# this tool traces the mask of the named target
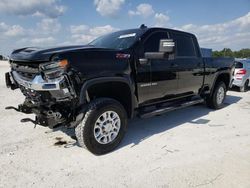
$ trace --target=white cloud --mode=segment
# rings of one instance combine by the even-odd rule
[[[36,27],[32,28],[23,28],[22,26],[18,25],[9,25],[3,22],[0,22],[0,43],[4,45],[5,49],[1,50],[1,54],[3,50],[6,54],[11,52],[14,49],[21,48],[27,46],[41,46],[56,45],[58,39],[55,32],[59,32],[57,31],[59,30],[54,28],[58,28],[57,23],[53,18],[51,22],[51,19],[44,19],[39,23],[38,23]]]
[[[96,8],[96,10],[100,15],[109,17],[113,17],[117,16],[118,11],[120,10],[125,1],[126,0],[94,0],[94,4]]]
[[[1,22],[0,25],[0,32],[7,30],[9,26],[5,23],[3,22]]]
[[[156,13],[154,17],[156,23],[155,26],[158,27],[165,27],[170,19],[169,16],[166,15],[162,13]]]
[[[24,35],[24,30],[21,26],[17,25],[14,25],[10,27],[5,33],[6,36],[14,37],[17,36]]]
[[[24,28],[19,25],[7,25],[6,23],[2,22],[0,24],[0,36],[1,38],[8,37],[15,37],[22,36],[26,33],[25,32]]]
[[[250,13],[249,11],[246,15],[236,19],[232,21],[230,25],[233,26],[239,26],[239,29],[242,30],[248,30],[249,32],[250,28]]]
[[[152,15],[154,14],[154,9],[153,11],[152,5],[143,3],[144,4],[140,4],[137,6],[135,11],[131,10],[128,11],[129,16],[141,16],[145,18],[147,18]]]
[[[59,5],[59,1],[57,0],[1,0],[0,3],[0,10],[1,12],[5,12],[11,14],[23,16],[31,15],[38,16],[45,16],[53,18],[55,18],[61,15],[65,12],[66,8],[65,6]]]
[[[85,25],[76,25],[78,26],[73,25],[71,27],[70,25],[70,30],[72,34],[84,33],[85,32],[89,30],[89,26]]]
[[[113,27],[110,25],[101,26],[95,27],[90,27],[86,25],[77,25],[79,26],[74,25],[70,27],[71,35],[72,33],[72,38],[74,39],[74,43],[80,44],[84,44],[88,43],[94,39],[102,35],[104,35],[118,30],[118,29]]]
[[[80,35],[73,35],[72,38],[76,40],[72,43],[79,44],[87,44],[96,38],[92,35],[84,34]]]
[[[36,38],[40,36],[46,37],[44,36],[49,35],[49,36],[59,32],[61,28],[61,24],[59,23],[57,19],[45,18],[40,21],[42,22],[37,23],[37,27],[33,28],[26,29],[19,25],[9,25],[3,22],[0,22],[0,38],[3,40],[9,40],[14,37],[17,38],[21,39],[30,38]],[[21,40],[24,41],[26,40]]]
[[[90,30],[89,30],[91,35],[96,36],[100,36],[105,34],[110,33],[118,29],[111,27],[113,26],[107,25],[103,26],[101,26],[90,28]]]
[[[39,31],[36,31],[41,33],[39,34],[50,34],[59,32],[61,28],[61,24],[59,23],[57,19],[47,18],[45,18],[40,21],[42,22],[37,23],[37,29],[35,29]]]
[[[36,37],[32,38],[23,38],[17,41],[16,45],[21,47],[26,46],[42,46],[55,45],[56,39],[53,37]]]
[[[56,41],[54,37],[45,37],[41,38],[34,38],[30,40],[31,43],[35,45],[47,45],[54,44],[55,40]]]
[[[200,25],[188,24],[176,29],[178,29],[182,30],[196,34],[198,38],[201,45],[201,46],[208,47],[215,49],[221,49],[225,47],[229,47],[234,49],[249,48],[250,46],[250,12],[247,13],[247,14],[243,16],[227,22],[223,23],[207,25]]]

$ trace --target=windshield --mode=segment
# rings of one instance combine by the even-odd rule
[[[116,32],[102,36],[89,43],[89,45],[92,45],[96,47],[108,48],[113,49],[117,49],[121,50],[126,49],[132,46],[137,40],[144,32],[144,30],[138,29],[132,29],[134,30],[130,30],[120,31]]]

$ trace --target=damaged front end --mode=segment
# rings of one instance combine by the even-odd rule
[[[74,126],[77,122],[76,123],[78,113],[77,108],[78,100],[75,88],[74,86],[76,81],[77,75],[71,76],[75,73],[68,69],[70,63],[66,60],[61,60],[55,59],[51,62],[44,62],[40,63],[17,61],[10,60],[11,71],[6,73],[5,77],[6,79],[6,85],[13,90],[19,88],[25,97],[24,103],[17,106],[17,108],[13,107],[6,107],[6,109],[11,109],[28,114],[34,113],[36,116],[35,121],[28,118],[23,119],[22,122],[28,121],[44,126],[48,126],[52,128],[59,125]]]

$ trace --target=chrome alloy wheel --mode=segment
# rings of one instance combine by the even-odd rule
[[[222,104],[223,101],[225,96],[225,91],[223,87],[220,87],[218,90],[216,98],[217,102],[217,104]]]
[[[94,136],[96,141],[101,144],[107,144],[113,141],[118,135],[121,125],[121,121],[119,116],[116,112],[112,111],[106,111],[98,117],[97,121],[95,122],[94,129]]]

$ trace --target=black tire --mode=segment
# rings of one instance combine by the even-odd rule
[[[106,154],[107,153],[115,149],[119,144],[123,138],[125,134],[127,126],[127,114],[123,106],[117,101],[113,99],[107,98],[100,98],[94,100],[90,103],[87,111],[82,121],[75,129],[76,136],[79,144],[82,147],[86,148],[91,152],[96,155]],[[96,139],[94,135],[94,127],[96,122],[100,116],[104,113],[109,111],[111,111],[116,112],[120,119],[120,128],[118,133],[116,137],[110,143],[104,144],[99,143]]]
[[[223,103],[226,96],[226,86],[224,82],[222,81],[221,81],[216,84],[212,94],[208,97],[206,99],[206,103],[209,108],[215,109],[219,109],[223,107]],[[221,103],[218,103],[217,97],[218,95],[218,91],[219,93],[220,88],[223,88],[224,92],[224,96]]]
[[[240,92],[246,92],[248,90],[249,80],[245,80],[247,81],[243,84],[245,85],[239,88],[240,90]]]

